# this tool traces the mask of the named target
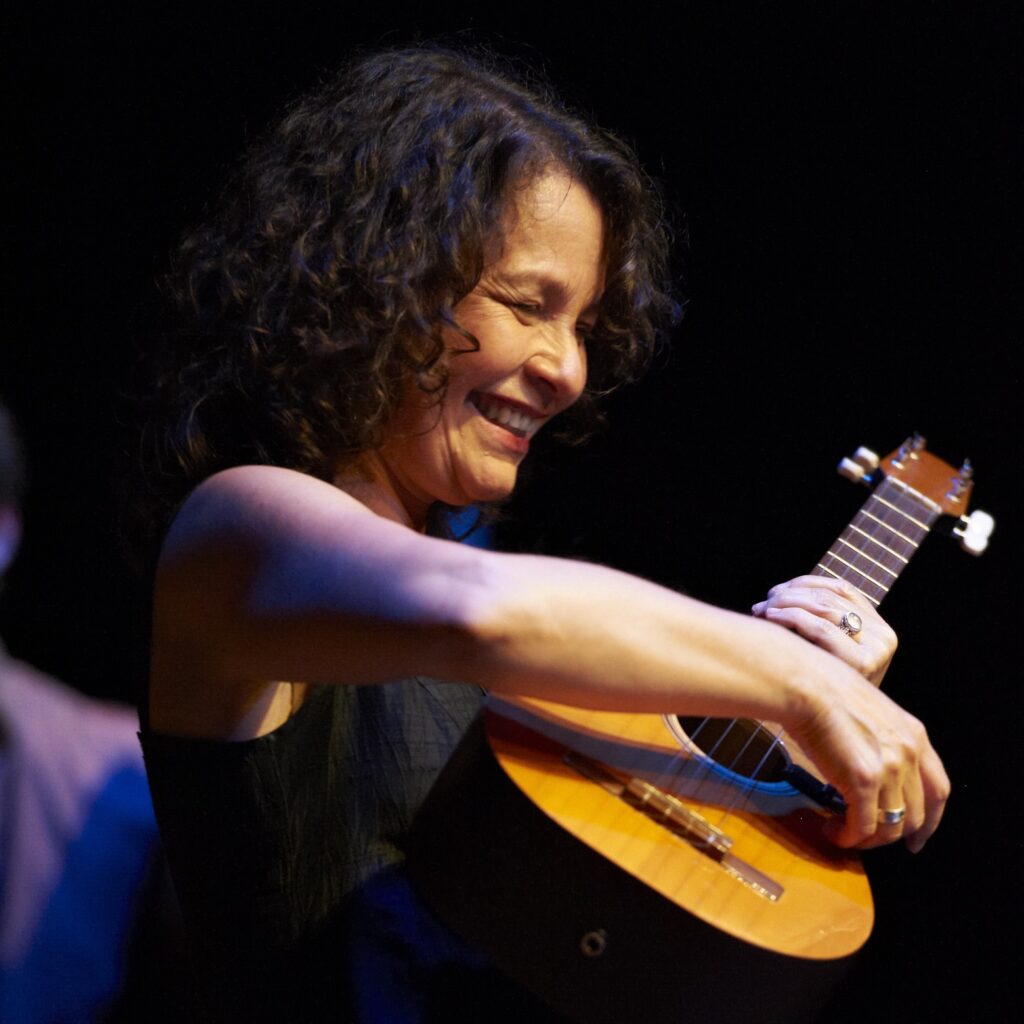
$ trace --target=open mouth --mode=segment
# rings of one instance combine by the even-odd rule
[[[470,402],[479,413],[490,422],[502,427],[518,437],[528,439],[536,433],[544,422],[544,418],[536,417],[525,411],[523,407],[498,398],[473,391],[469,397]]]

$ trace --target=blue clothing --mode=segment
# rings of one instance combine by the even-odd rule
[[[131,708],[95,701],[6,656],[0,645],[0,996],[0,1020],[7,1024],[51,1024],[98,1021],[111,1009],[124,984],[129,941],[156,846],[156,827],[136,738],[137,720]]]

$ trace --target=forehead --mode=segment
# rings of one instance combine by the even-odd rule
[[[488,254],[486,271],[500,270],[511,273],[549,272],[562,277],[568,276],[581,285],[589,283],[592,291],[604,278],[606,232],[605,217],[598,203],[587,189],[564,171],[552,171],[510,188],[502,221],[502,234]]]

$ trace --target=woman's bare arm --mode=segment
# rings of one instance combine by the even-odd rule
[[[527,694],[590,707],[768,718],[788,726],[852,806],[836,840],[850,846],[895,838],[877,835],[877,807],[908,805],[906,835],[925,839],[938,822],[949,784],[920,724],[838,659],[772,623],[714,608],[606,567],[540,557],[500,554],[429,538],[375,515],[337,488],[290,470],[243,466],[207,481],[187,502],[168,535],[157,579],[154,619],[152,711],[155,728],[223,736],[275,680],[367,685],[413,674],[477,683],[496,692]]]

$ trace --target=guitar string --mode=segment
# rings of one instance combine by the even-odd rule
[[[833,556],[833,550],[844,537],[862,515],[868,516],[867,529],[856,527],[867,539],[899,559],[894,571],[886,567],[858,548],[856,557],[862,555],[892,577],[890,587],[927,534],[938,515],[938,509],[933,511],[914,490],[887,477],[856,514],[846,529],[824,555],[823,560]],[[726,805],[722,805],[717,824],[720,828],[742,806],[748,808],[758,783],[762,781],[760,774],[774,754],[782,747],[784,757],[786,733],[783,729],[773,732],[761,723],[754,723],[755,727],[729,764],[720,766],[748,781],[735,786],[733,799]],[[692,797],[696,799],[716,768],[715,754],[740,720],[731,720],[708,751],[698,745],[699,734],[714,720],[706,716],[688,738],[702,766]],[[856,565],[843,562],[844,568],[838,572],[819,563],[811,573],[817,575],[829,574],[848,581],[876,606],[889,588]],[[760,729],[773,737],[752,771],[742,772],[737,770]],[[680,765],[674,772],[663,772],[663,777],[678,781],[692,759],[684,749],[670,759]],[[876,598],[848,579],[854,573],[881,590],[881,595]],[[888,546],[899,546],[893,535],[907,544],[905,557]],[[889,543],[884,545],[878,538],[882,530]],[[918,534],[916,539],[904,535],[903,530]],[[896,524],[892,523],[890,513],[899,517]],[[919,521],[913,512],[923,516],[924,522]],[[913,525],[912,531],[903,520]]]
[[[717,751],[742,720],[732,719],[725,728],[709,750],[704,750],[698,744],[697,749],[702,750],[704,757],[700,758],[701,770],[697,784],[698,788],[711,780],[716,764],[721,764],[716,757]],[[756,736],[756,730],[752,730],[738,752],[734,754],[730,764],[721,766],[743,779],[743,773],[736,771],[737,767],[742,763],[742,759]],[[714,720],[706,716],[690,738],[693,743],[697,744],[698,734],[710,723]],[[770,748],[755,767],[751,777],[756,781],[760,771],[771,752]],[[676,755],[685,769],[685,756],[681,753]],[[729,809],[729,813],[734,813],[739,796]]]

